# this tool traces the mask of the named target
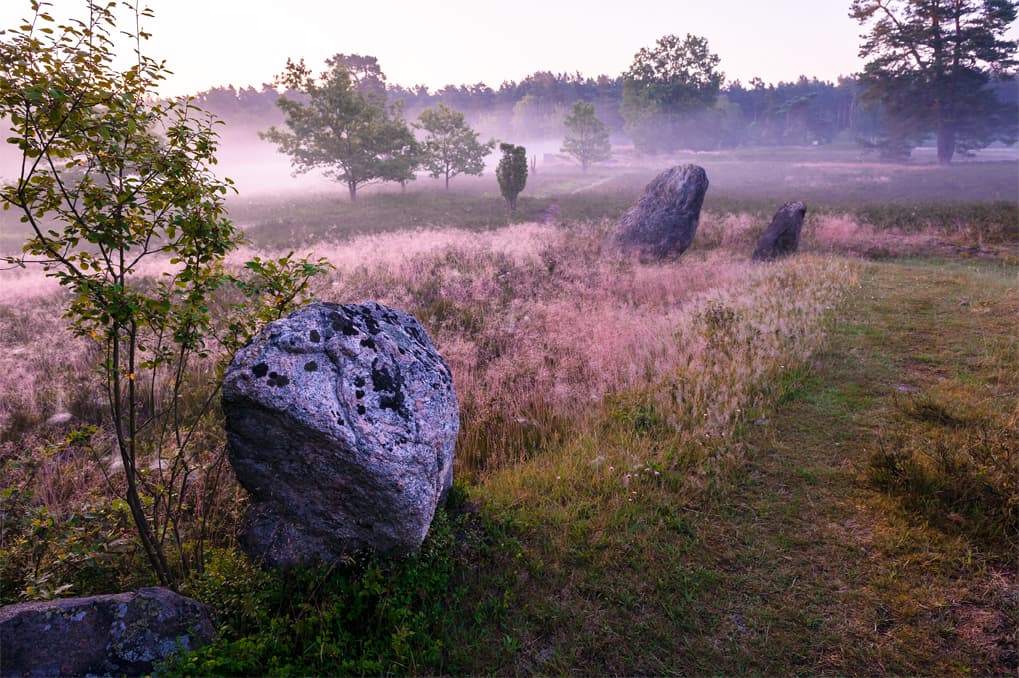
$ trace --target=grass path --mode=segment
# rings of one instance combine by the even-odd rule
[[[966,536],[965,528],[945,516],[921,514],[904,508],[902,502],[867,483],[868,458],[897,426],[903,402],[938,394],[961,405],[1016,407],[1016,376],[997,381],[998,360],[1015,354],[1018,299],[1014,272],[947,265],[888,263],[868,266],[848,322],[840,325],[827,352],[817,357],[811,374],[786,394],[754,442],[744,486],[733,494],[731,503],[701,523],[706,549],[729,583],[712,603],[719,608],[721,624],[696,647],[697,671],[724,667],[725,672],[824,672],[878,674],[1014,673],[1019,665],[1016,650],[1017,595],[1014,563],[1002,552],[984,548]],[[951,392],[952,382],[973,385],[969,393]]]
[[[911,402],[933,402],[1014,433],[1019,365],[1019,294],[1014,267],[964,263],[891,261],[865,265],[855,297],[824,352],[787,387],[779,403],[746,433],[746,460],[720,491],[688,503],[681,487],[663,486],[654,500],[598,520],[576,496],[528,508],[504,507],[523,536],[515,576],[511,564],[503,582],[516,613],[503,625],[502,652],[477,654],[477,670],[520,673],[779,674],[1015,674],[1019,663],[1016,640],[1019,605],[1014,550],[976,538],[965,518],[952,512],[919,509],[870,481],[870,459],[897,431],[918,436],[903,413]]]

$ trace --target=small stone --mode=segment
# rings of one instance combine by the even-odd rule
[[[47,419],[47,424],[52,426],[64,424],[72,420],[73,416],[70,412],[61,412],[53,415]]]

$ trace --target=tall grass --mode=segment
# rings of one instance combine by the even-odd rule
[[[769,376],[805,358],[819,345],[826,313],[853,280],[849,265],[820,257],[806,257],[771,266],[757,266],[723,247],[686,257],[678,263],[656,265],[606,259],[600,255],[607,222],[569,227],[526,223],[475,235],[453,230],[424,231],[357,238],[345,244],[319,245],[313,254],[327,257],[338,269],[316,296],[342,302],[375,300],[407,310],[421,320],[452,368],[462,408],[462,433],[457,455],[459,472],[472,478],[527,458],[550,442],[578,432],[585,414],[600,409],[607,399],[637,390],[654,393],[655,406],[672,428],[719,433],[730,426],[738,410]],[[744,241],[729,219],[718,225],[725,245]]]

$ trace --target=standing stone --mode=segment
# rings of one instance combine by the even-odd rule
[[[798,249],[799,241],[806,210],[806,204],[800,201],[786,202],[774,216],[769,226],[759,239],[752,257],[752,261],[762,261],[774,259],[795,253]]]
[[[0,676],[111,675],[142,675],[151,673],[155,665],[178,653],[194,650],[214,639],[215,630],[208,607],[165,588],[143,588],[136,592],[15,604],[0,608]]]
[[[647,185],[637,203],[622,216],[610,238],[609,248],[624,254],[636,254],[643,260],[658,260],[679,256],[689,247],[693,240],[699,223],[700,212],[709,183],[704,169],[694,165],[684,165],[671,168],[661,173]]]
[[[252,495],[241,543],[247,552],[273,568],[320,560],[326,562],[360,550],[404,554],[421,545],[438,506],[444,502],[452,484],[454,447],[459,427],[459,410],[450,370],[419,323],[409,315],[375,303],[356,305],[315,303],[268,325],[249,345],[237,353],[224,375],[222,403],[225,416],[229,457],[240,482]]]

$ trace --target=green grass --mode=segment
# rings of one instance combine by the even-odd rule
[[[916,427],[999,430],[1013,436],[1017,388],[1013,318],[1019,306],[1013,266],[950,263],[937,265],[919,260],[867,264],[853,302],[813,365],[780,378],[771,406],[747,414],[734,439],[685,444],[662,430],[652,409],[639,398],[609,400],[586,436],[553,444],[538,455],[463,489],[450,518],[442,515],[422,554],[402,563],[371,563],[339,573],[303,575],[287,588],[291,603],[263,605],[249,614],[270,616],[247,630],[239,622],[220,643],[187,660],[187,672],[332,672],[648,674],[999,674],[1017,669],[1014,542],[977,529],[973,511],[959,520],[936,515],[951,508],[928,502],[922,486],[876,480],[874,454],[896,440],[911,454],[927,433]],[[620,450],[650,459],[639,466],[609,469]],[[902,384],[919,390],[904,400]]]

